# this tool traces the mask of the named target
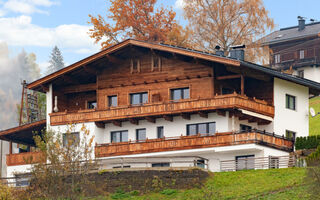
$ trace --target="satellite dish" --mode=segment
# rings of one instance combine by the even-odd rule
[[[310,113],[312,117],[315,117],[316,115],[314,108],[310,107]]]

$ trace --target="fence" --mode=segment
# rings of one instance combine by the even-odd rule
[[[220,171],[234,171],[252,169],[265,169],[280,168],[284,168],[293,167],[296,165],[296,161],[295,157],[290,155],[291,156],[279,156],[259,157],[256,158],[254,157],[238,158],[234,160],[229,160],[221,161],[220,164]]]

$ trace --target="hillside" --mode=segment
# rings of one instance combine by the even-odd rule
[[[200,189],[194,189],[181,191],[173,190],[166,190],[140,196],[139,196],[134,192],[130,194],[120,192],[105,198],[95,198],[91,200],[102,199],[120,199],[143,200],[158,200],[162,199],[169,200],[174,199],[181,200],[188,199],[192,200],[201,199],[273,199],[309,199],[308,197],[307,186],[303,185],[305,173],[305,168],[290,168],[288,169],[255,170],[232,172],[226,172],[214,173],[207,181],[205,186]]]
[[[320,115],[313,118],[309,114],[309,135],[319,135],[320,133]],[[316,112],[320,112],[320,97],[316,97],[309,100],[309,106],[314,108]]]

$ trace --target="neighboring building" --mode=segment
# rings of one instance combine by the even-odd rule
[[[63,132],[67,130],[67,124],[75,124],[75,133],[82,139],[81,125],[85,124],[95,138],[95,158],[104,159],[105,168],[130,167],[172,167],[205,166],[212,171],[220,171],[220,161],[251,157],[262,157],[273,156],[274,163],[279,156],[286,156],[293,151],[293,144],[295,136],[307,136],[309,131],[308,114],[308,98],[310,94],[319,94],[320,83],[282,73],[276,70],[247,62],[174,46],[139,41],[129,39],[29,84],[28,89],[47,93],[47,119],[0,132],[0,139],[34,146],[31,130],[40,130],[44,127]],[[35,152],[15,153],[12,147],[7,158],[7,176],[13,176],[15,172],[26,172],[30,166],[26,164],[23,158],[29,155],[37,156]],[[125,166],[115,163],[115,160],[132,159]],[[188,164],[178,160],[191,159]]]
[[[320,22],[313,22],[305,25],[305,19],[298,17],[298,26],[283,28],[270,34],[263,38],[262,43],[264,46],[268,46],[270,50],[270,66],[276,69],[288,71],[294,75],[305,78],[315,81],[320,82],[320,36]]]

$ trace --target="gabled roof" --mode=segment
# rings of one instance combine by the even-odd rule
[[[266,67],[256,64],[248,62],[217,55],[209,53],[181,47],[163,44],[158,43],[154,43],[136,40],[132,39],[129,39],[124,41],[99,52],[82,60],[75,63],[56,72],[44,77],[27,85],[29,89],[33,89],[38,88],[43,85],[51,82],[57,78],[65,74],[74,70],[82,67],[96,60],[109,54],[117,51],[125,47],[132,45],[148,48],[156,50],[169,52],[173,53],[192,57],[202,59],[209,61],[237,67],[244,66],[262,72],[271,76],[275,77],[300,84],[310,88],[317,91],[316,93],[320,93],[320,83],[316,82],[306,79],[291,75]]]
[[[295,40],[312,37],[319,37],[320,29],[320,22],[316,22],[314,23],[306,24],[304,29],[299,31],[297,26],[283,28],[277,31],[275,31],[266,36],[262,39],[262,44],[265,45],[269,45],[274,44]]]
[[[48,75],[33,82],[27,85],[28,89],[34,89],[42,85],[49,83],[58,77],[79,68],[84,66],[100,58],[104,57],[109,54],[131,45],[148,48],[161,51],[165,51],[183,55],[197,58],[215,62],[235,66],[240,66],[240,61],[232,59],[204,52],[179,47],[175,46],[156,43],[146,42],[132,39],[128,39],[111,47],[110,47],[95,54],[77,62],[60,70]]]

